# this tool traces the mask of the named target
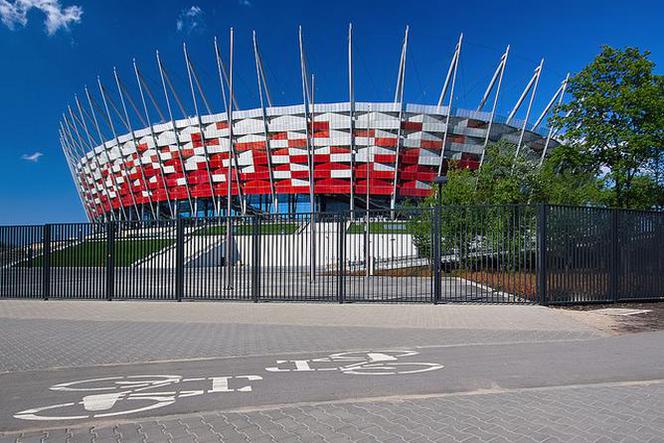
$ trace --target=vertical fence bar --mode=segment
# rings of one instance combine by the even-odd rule
[[[51,265],[50,261],[51,257],[51,225],[46,223],[43,227],[43,257],[42,264],[43,268],[42,279],[42,296],[44,300],[48,300],[50,293],[50,277]]]
[[[340,304],[345,303],[345,255],[346,231],[345,220],[341,215],[337,222],[337,235],[338,241],[337,256],[337,299]]]
[[[175,274],[175,296],[177,301],[181,302],[184,295],[184,282],[185,278],[184,275],[185,237],[185,220],[179,217],[176,221],[176,241]]]
[[[252,217],[252,238],[251,273],[251,297],[254,303],[259,302],[259,276],[260,254],[260,240],[261,236],[259,218],[258,214]]]
[[[610,258],[611,256],[609,271],[610,272],[609,279],[609,297],[612,302],[617,302],[619,298],[619,271],[620,267],[619,262],[619,217],[620,211],[617,209],[613,209],[611,215],[611,236],[610,234],[611,249]]]
[[[436,205],[433,212],[432,235],[433,259],[433,273],[432,273],[434,281],[433,300],[433,304],[438,304],[441,299],[441,287],[442,283],[441,268],[442,265],[441,260],[441,224],[442,208],[440,205]]]
[[[115,247],[116,227],[115,222],[109,222],[106,226],[107,230],[106,247],[106,297],[109,302],[114,298],[115,275]]]
[[[540,304],[547,305],[547,228],[547,213],[548,207],[544,204],[538,205],[537,228],[537,261],[536,266],[537,292],[536,297]]]

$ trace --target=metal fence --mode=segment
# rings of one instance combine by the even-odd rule
[[[541,205],[496,206],[449,206],[360,213],[271,214],[159,221],[0,227],[0,297],[59,299],[70,298],[106,299],[289,301],[335,302],[518,303],[558,304],[664,299],[664,213]]]

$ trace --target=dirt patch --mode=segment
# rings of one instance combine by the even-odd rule
[[[557,308],[578,320],[613,334],[622,334],[664,330],[664,303],[628,303],[600,304],[572,306],[561,308]],[[634,315],[611,315],[595,312],[602,309],[612,309],[619,308],[635,310],[649,310],[649,312],[642,313]]]
[[[534,273],[516,272],[504,272],[472,271],[457,271],[454,275],[492,288],[495,290],[510,293],[529,300],[536,300],[537,288],[536,277]]]

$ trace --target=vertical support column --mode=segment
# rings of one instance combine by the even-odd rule
[[[115,268],[115,248],[116,226],[115,222],[107,222],[106,227],[107,238],[106,245],[107,252],[106,261],[106,297],[108,301],[112,300],[114,296]]]
[[[260,265],[260,243],[261,239],[260,230],[260,220],[258,215],[254,215],[252,218],[252,262],[251,285],[251,293],[253,302],[257,303],[260,298],[260,281],[259,277],[260,273],[259,271]]]
[[[355,220],[355,196],[354,192],[355,184],[355,153],[356,149],[355,144],[355,102],[354,87],[353,64],[353,55],[352,28],[352,24],[349,24],[348,33],[348,69],[349,91],[349,121],[350,143],[350,204],[351,220]]]
[[[337,223],[337,236],[338,240],[337,251],[337,300],[342,305],[345,301],[345,275],[346,253],[345,249],[346,241],[346,225],[345,220],[341,215]]]
[[[175,274],[175,295],[178,302],[182,301],[184,294],[184,250],[185,244],[184,240],[185,234],[185,219],[179,217],[176,222],[176,251]]]
[[[609,274],[609,293],[610,301],[616,303],[619,299],[619,275],[620,265],[619,236],[619,219],[620,211],[617,209],[611,209],[611,233],[610,238],[611,250],[610,257],[611,255]]]
[[[537,211],[537,251],[536,268],[537,290],[537,296],[538,300],[541,305],[548,305],[547,290],[547,234],[547,218],[548,206],[545,204],[539,204]]]
[[[51,260],[51,236],[52,226],[46,223],[43,227],[43,236],[42,240],[43,244],[42,258],[42,295],[44,300],[48,300],[50,296],[50,282]]]
[[[441,255],[441,224],[442,208],[440,204],[435,206],[433,213],[432,228],[432,244],[433,276],[434,280],[433,291],[433,304],[437,304],[440,302],[442,294]]]

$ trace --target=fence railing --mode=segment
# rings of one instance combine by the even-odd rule
[[[363,213],[275,214],[136,222],[59,224],[0,227],[0,297],[59,299],[70,298],[180,300],[311,301],[327,302],[528,303],[552,304],[664,299],[664,213],[595,208],[539,205],[496,205],[492,206],[449,206]]]

